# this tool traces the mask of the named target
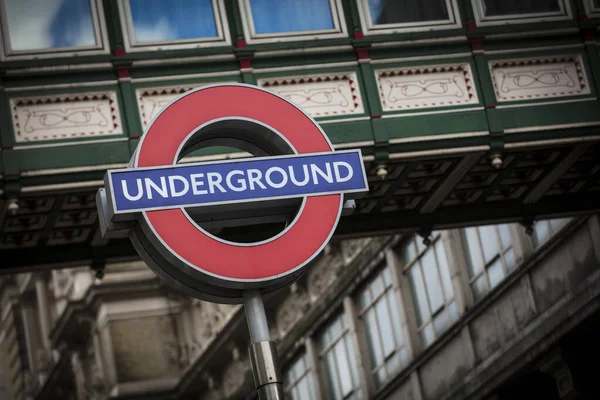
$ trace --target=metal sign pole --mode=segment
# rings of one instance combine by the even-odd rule
[[[283,400],[283,382],[279,366],[277,350],[274,342],[270,340],[270,335],[263,302],[261,294],[257,291],[245,291],[243,295],[243,301],[250,335],[251,343],[249,347],[249,353],[256,389],[261,400]]]

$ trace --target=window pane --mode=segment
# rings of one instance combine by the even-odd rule
[[[361,311],[370,303],[372,299],[371,300],[370,292],[368,288],[367,288],[361,292],[358,297],[358,301],[359,307]]]
[[[255,31],[258,34],[278,33],[308,31],[326,30],[334,28],[333,18],[329,0],[249,0]]]
[[[448,328],[449,324],[448,317],[445,311],[443,311],[434,317],[433,322],[436,334],[439,335],[445,331]]]
[[[345,314],[342,314],[340,318],[339,317],[340,325],[342,330],[347,328],[348,326],[347,318]]]
[[[333,399],[340,399],[344,397],[341,394],[338,379],[337,369],[335,363],[335,355],[330,351],[325,358],[326,374],[326,378],[328,385],[330,394]]]
[[[285,391],[291,399],[314,399],[315,397],[312,374],[309,370],[309,367],[306,355],[302,354],[285,372],[284,377],[284,385]],[[301,379],[300,380],[296,382],[297,379]]]
[[[342,317],[340,317],[332,324],[329,330],[330,338],[330,340],[335,340],[341,333],[343,329],[342,325]]]
[[[401,367],[400,361],[398,356],[396,353],[394,356],[389,358],[386,362],[386,369],[390,377],[394,375],[398,372],[400,371]]]
[[[151,42],[192,39],[217,36],[217,31],[214,12],[211,0],[129,0],[136,42]]]
[[[322,356],[326,375],[326,379],[329,392],[329,398],[336,399],[340,399],[345,398],[354,391],[354,387],[357,381],[357,368],[354,358],[349,358],[348,355],[354,355],[355,353],[347,330],[342,337]],[[332,340],[335,336],[339,336],[346,327],[345,316],[343,313],[325,329],[322,333],[319,341],[324,348],[331,344],[328,339]]]
[[[435,249],[437,258],[439,265],[439,270],[442,283],[444,290],[444,295],[446,300],[453,298],[453,291],[449,268],[443,242],[441,239],[436,242]]]
[[[14,51],[50,49],[70,47],[91,46],[97,44],[94,29],[92,14],[89,0],[48,0],[44,1],[36,0],[4,0],[11,46]]]
[[[534,228],[534,241],[536,246],[538,246],[548,240],[550,233],[548,223],[547,221],[539,221],[535,223]]]
[[[395,344],[392,326],[391,324],[389,312],[385,299],[381,299],[375,306],[377,317],[379,324],[382,340],[383,350],[385,358],[386,357],[395,352]]]
[[[385,268],[382,272],[382,276],[384,281],[385,286],[387,287],[392,285],[391,274],[389,268]]]
[[[299,373],[298,374],[296,370],[297,370],[300,363],[298,362],[297,362],[289,369],[288,374],[288,381],[290,384],[292,383],[300,376],[301,372]]]
[[[375,297],[375,291],[380,292],[380,298],[364,311],[363,318],[374,382],[378,386],[390,378],[390,366],[400,362],[397,353],[403,345],[403,337],[401,330],[396,294],[391,287],[391,277],[389,268],[385,268],[369,283],[371,291]],[[355,361],[355,357],[351,357],[351,369],[354,373],[357,366],[352,366]],[[349,335],[345,335],[348,342],[348,348],[352,348]],[[355,374],[352,378],[357,385],[359,375]],[[397,360],[390,363],[391,358]],[[377,287],[373,288],[378,282]]]
[[[421,0],[417,1],[411,0],[368,0],[369,9],[371,16],[372,24],[385,24],[404,23],[428,21],[443,20],[449,19],[448,12],[445,0]]]
[[[398,307],[396,295],[393,291],[389,291],[387,295],[387,300],[390,306],[390,310],[395,334],[396,342],[399,346],[403,344],[403,337],[400,322],[399,312]]]
[[[411,286],[411,290],[413,295],[416,311],[418,323],[420,325],[429,318],[429,310],[428,310],[426,294],[421,275],[420,270],[420,266],[418,263],[409,269],[409,281]]]
[[[431,344],[435,340],[435,336],[432,325],[430,322],[420,333],[421,339],[424,346],[427,346]]]
[[[294,373],[296,378],[299,378],[304,372],[307,368],[304,362],[304,358],[306,357],[301,357],[296,363],[294,367]]]
[[[499,229],[502,247],[504,249],[508,248],[511,244],[510,231],[509,226],[505,224],[500,224],[502,225],[498,225],[498,229]]]
[[[382,350],[378,327],[375,316],[375,312],[372,308],[364,315],[364,320],[366,332],[366,337],[369,348],[370,357],[372,366],[375,367],[383,363],[384,358]]]
[[[451,321],[453,322],[457,320],[458,320],[458,312],[456,302],[452,302],[448,307],[448,311],[450,318]]]
[[[289,390],[288,386],[289,386],[294,382],[295,378],[295,377],[292,370],[287,370],[284,374],[284,387],[287,392]]]
[[[427,248],[423,242],[423,239],[420,237],[415,236],[414,241],[416,242],[417,250],[418,254],[419,254],[426,250]]]
[[[412,238],[404,247],[402,252],[404,260],[405,265],[409,264],[412,261],[416,258],[418,254],[417,251],[414,238],[413,240]]]
[[[534,246],[539,246],[545,242],[553,235],[559,232],[571,219],[569,218],[562,218],[558,219],[546,220],[541,221],[537,221],[534,225],[534,230],[533,237]]]
[[[359,386],[358,367],[356,361],[356,356],[357,352],[354,349],[351,338],[350,334],[346,334],[344,338],[345,348],[350,357],[347,361],[348,361],[352,375],[353,384],[353,388],[356,388],[355,392],[357,395],[352,397],[360,398],[360,392],[358,386]]]
[[[330,342],[331,340],[331,336],[328,329],[324,331],[320,338],[320,345],[321,349],[325,349]]]
[[[443,306],[444,302],[441,284],[437,272],[437,266],[434,253],[431,248],[422,258],[423,271],[430,307],[430,312],[434,312]]]
[[[484,0],[485,15],[490,16],[498,16],[514,14],[540,13],[547,12],[555,12],[560,11],[559,0]]]
[[[405,347],[403,347],[399,352],[400,361],[402,365],[407,365],[408,363],[408,353]]]
[[[353,391],[353,387],[351,373],[348,362],[348,357],[344,343],[344,341],[339,341],[334,347],[333,351],[334,351],[336,359],[338,366],[338,372],[341,385],[341,391],[344,397]]]
[[[515,254],[513,249],[511,249],[505,253],[504,258],[506,266],[509,270],[512,270],[516,265]]]
[[[377,370],[373,376],[374,378],[374,383],[376,388],[380,387],[387,379],[386,367],[383,367],[378,370]]]
[[[502,266],[501,260],[498,259],[489,267],[488,272],[490,287],[493,288],[497,286],[504,278],[505,275]]]
[[[469,256],[469,266],[470,278],[475,276],[482,271],[482,256],[477,232],[477,228],[471,227],[465,229],[464,233],[466,238],[466,243]]]
[[[305,377],[303,380],[298,383],[298,398],[301,399],[311,399],[313,398],[309,380]]]
[[[490,262],[499,252],[498,243],[498,239],[496,231],[494,226],[483,226],[479,227],[479,231],[483,250],[484,259],[486,264]]]
[[[373,298],[375,298],[381,294],[385,289],[384,283],[382,278],[379,274],[375,279],[373,279],[370,285]]]
[[[307,377],[307,384],[309,388],[310,392],[310,399],[317,399],[316,389],[315,384],[312,373],[309,373]]]
[[[307,389],[303,384],[301,381],[295,388],[292,396],[289,397],[293,399],[293,400],[298,399],[298,400],[306,398],[310,398],[310,396],[308,393]]]
[[[553,231],[553,233],[555,233],[564,226],[570,221],[570,218],[562,218],[560,219],[556,219],[550,220],[550,223],[552,227]]]
[[[472,287],[475,298],[478,299],[484,296],[488,289],[486,277],[487,276],[483,275],[478,278],[472,283]]]

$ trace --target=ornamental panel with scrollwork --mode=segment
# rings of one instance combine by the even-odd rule
[[[148,126],[164,107],[183,94],[189,91],[204,86],[212,84],[210,83],[203,83],[201,84],[195,84],[179,86],[152,87],[140,88],[136,90],[136,94],[138,109],[143,130],[146,130]],[[236,83],[234,82],[222,82],[225,83]]]
[[[376,70],[375,72],[377,80],[379,93],[383,111],[393,111],[456,106],[479,103],[470,66],[467,62],[463,64],[421,66]]]
[[[580,56],[558,56],[552,57],[503,60],[491,61],[489,65],[492,76],[496,98],[500,102],[562,97],[590,94],[590,90],[587,76]]]
[[[15,139],[17,143],[22,143],[40,141],[74,139],[112,135],[118,135],[123,133],[120,113],[115,92],[111,92],[73,94],[12,98],[10,101]]]
[[[195,86],[179,86],[175,87],[159,87],[141,88],[136,90],[136,96],[138,104],[138,110],[139,112],[143,130],[145,130],[153,119],[158,115],[162,108],[184,93],[195,88]]]
[[[339,73],[317,75],[293,76],[279,78],[267,78],[258,80],[258,85],[275,92],[300,107],[314,118],[319,118],[363,114],[364,109],[360,92],[357,82],[357,75],[353,72]]]

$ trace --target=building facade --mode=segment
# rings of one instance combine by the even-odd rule
[[[286,391],[291,398],[435,399],[598,398],[592,372],[584,365],[599,352],[593,338],[597,331],[600,187],[600,53],[599,48],[600,4],[599,0],[279,0],[0,0],[0,396],[12,399],[242,399],[254,397],[246,349],[248,340],[242,307],[212,304],[184,297],[165,287],[138,258],[127,237],[101,237],[94,196],[107,169],[126,167],[146,127],[166,104],[185,92],[204,85],[235,82],[264,87],[299,105],[320,124],[336,149],[361,148],[371,190],[343,215],[332,243],[297,284],[268,298],[269,319],[284,367]],[[263,211],[252,227],[216,214],[196,221],[216,235],[248,243],[277,230],[296,210],[286,208]],[[182,162],[251,156],[237,148],[207,146],[184,156]]]
[[[600,350],[596,340],[600,319],[600,224],[595,217],[539,221],[530,236],[520,224],[488,225],[433,233],[427,246],[418,235],[386,236],[333,242],[299,281],[289,288],[266,298],[272,338],[276,341],[281,356],[287,396],[292,399],[513,399],[524,398],[565,399],[594,399],[599,393],[593,371],[588,369]],[[141,261],[107,264],[104,279],[98,279],[88,267],[22,274],[3,278],[0,340],[3,376],[8,398],[21,399],[245,399],[256,398],[247,353],[248,335],[242,307],[209,303],[180,295],[166,288]]]

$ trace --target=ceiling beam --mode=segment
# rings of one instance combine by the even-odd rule
[[[429,214],[435,211],[439,206],[448,196],[459,182],[466,174],[480,159],[483,153],[474,153],[466,156],[453,168],[451,172],[434,191],[420,208],[419,213],[424,214]]]
[[[377,212],[381,210],[385,205],[385,204],[389,202],[393,196],[396,190],[408,177],[411,172],[418,166],[419,162],[409,162],[411,163],[404,164],[402,172],[399,175],[393,182],[391,182],[389,187],[385,194],[378,201],[376,205],[372,211]]]
[[[542,219],[591,214],[600,212],[600,194],[587,194],[583,195],[570,194],[546,198],[534,204],[525,205],[518,201],[494,202],[476,206],[472,204],[440,208],[429,214],[419,214],[412,211],[384,212],[365,214],[355,214],[342,217],[334,236],[335,239],[340,239],[402,233],[413,233],[418,231],[423,224],[430,226],[435,230],[456,228],[475,225],[516,222],[529,218]],[[101,260],[137,258],[137,253],[128,239],[113,239],[105,246],[93,247],[89,242],[75,245],[45,246],[30,248],[3,250],[0,266],[0,275],[90,265],[93,260]]]
[[[487,189],[483,190],[481,194],[477,200],[477,207],[486,203],[485,199],[490,195],[497,189],[499,188],[503,180],[507,178],[514,170],[518,164],[521,159],[525,155],[517,153],[518,154],[510,154],[506,156],[507,160],[510,156],[511,158],[507,164],[506,159],[502,167],[498,172],[497,176]]]
[[[103,260],[136,257],[138,256],[133,247],[128,239],[116,239],[110,241],[105,247],[93,247],[88,242],[74,245],[38,246],[30,248],[1,250],[0,274],[22,273],[50,269],[56,269],[91,265],[92,260],[103,259]]]
[[[369,214],[355,214],[341,219],[336,232],[336,238],[349,238],[387,234],[418,232],[421,226],[430,226],[432,230],[449,229],[478,225],[517,222],[528,218],[543,219],[590,214],[600,212],[600,194],[570,195],[555,196],[530,205],[524,205],[519,201],[510,201],[487,203],[480,205],[469,204],[442,208],[430,214],[418,214],[411,211],[403,211]]]
[[[530,191],[526,196],[523,201],[524,204],[531,204],[539,201],[548,190],[579,158],[582,155],[592,146],[588,144],[575,146],[571,151],[564,156],[561,161],[556,164],[553,169],[548,172]]]

